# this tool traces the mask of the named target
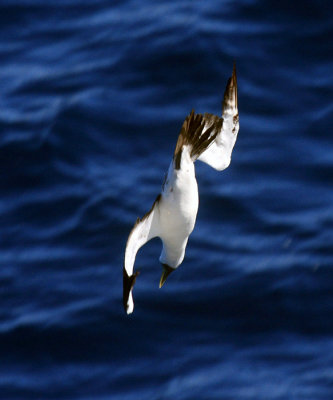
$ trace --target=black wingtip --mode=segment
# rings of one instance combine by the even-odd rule
[[[128,300],[130,293],[134,286],[137,277],[140,273],[140,271],[138,271],[129,276],[124,266],[123,268],[123,306],[126,313],[128,313],[128,309],[127,306]]]
[[[238,110],[238,100],[237,83],[237,79],[236,66],[236,62],[234,61],[232,76],[232,83],[234,88],[235,94],[235,99],[236,107]]]
[[[235,61],[233,67],[232,75],[228,80],[224,94],[224,96],[222,104],[223,112],[224,112],[231,109],[238,109],[238,104],[237,83],[236,62],[235,64]]]

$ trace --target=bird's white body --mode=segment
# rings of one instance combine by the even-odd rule
[[[198,209],[198,188],[195,173],[194,163],[191,159],[188,148],[184,146],[181,159],[181,168],[176,170],[173,161],[171,162],[162,187],[161,195],[154,205],[150,213],[143,222],[141,232],[138,236],[139,230],[133,231],[129,238],[125,254],[125,268],[128,276],[133,275],[133,270],[135,255],[139,249],[146,241],[158,236],[162,241],[163,246],[159,260],[161,264],[167,265],[175,270],[183,261],[188,238],[194,228]],[[134,306],[132,294],[132,290],[130,290],[127,305],[127,313],[133,312]]]
[[[198,188],[195,173],[194,165],[189,153],[189,149],[185,146],[183,150],[180,169],[176,171],[172,161],[163,187],[161,199],[157,207],[157,212],[159,216],[159,225],[160,237],[163,243],[163,249],[159,260],[162,264],[166,264],[173,268],[177,268],[183,260],[188,239],[195,225],[196,217],[198,209]]]
[[[183,261],[189,236],[193,230],[195,225],[199,202],[197,180],[196,182],[194,162],[198,160],[203,161],[219,171],[229,167],[232,151],[236,141],[239,127],[238,117],[236,72],[234,66],[233,75],[229,80],[225,91],[223,103],[223,113],[221,117],[210,114],[194,114],[194,111],[185,119],[177,143],[174,155],[163,184],[161,193],[155,201],[150,211],[142,218],[137,220],[129,236],[126,247],[123,272],[123,304],[127,314],[133,313],[134,305],[132,291],[138,272],[133,272],[135,259],[137,252],[146,242],[155,237],[161,237],[163,248],[159,259],[164,269],[160,283],[161,288],[167,276],[179,266]]]

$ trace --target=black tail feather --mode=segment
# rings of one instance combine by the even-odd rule
[[[181,158],[183,146],[187,145],[191,146],[191,158],[195,161],[209,146],[215,139],[219,131],[217,128],[216,124],[211,125],[208,129],[204,130],[206,123],[207,122],[202,114],[195,114],[193,109],[192,111],[186,118],[181,129],[176,146],[174,156],[175,168],[180,169]]]

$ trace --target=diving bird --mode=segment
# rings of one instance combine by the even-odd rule
[[[133,287],[139,272],[134,272],[134,265],[137,251],[146,243],[153,238],[158,237],[162,240],[163,247],[159,260],[163,268],[159,286],[161,288],[169,275],[178,268],[184,259],[185,251],[189,236],[193,230],[195,223],[199,204],[197,183],[195,175],[194,161],[201,160],[219,171],[229,167],[232,151],[236,141],[239,127],[237,96],[237,87],[236,70],[234,65],[233,72],[227,83],[222,104],[222,117],[211,114],[197,114],[192,110],[183,123],[169,168],[163,183],[161,192],[157,197],[150,210],[141,218],[137,219],[129,235],[126,246],[123,270],[123,305],[127,315],[134,311],[133,292]]]

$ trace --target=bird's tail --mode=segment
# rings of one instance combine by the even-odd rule
[[[184,145],[190,147],[190,154],[192,161],[195,161],[210,145],[215,139],[220,129],[218,129],[213,125],[209,127],[205,130],[206,123],[203,115],[194,113],[194,109],[186,118],[181,129],[177,142],[175,150],[173,160],[174,158],[175,169],[180,169],[181,165],[181,158]]]

